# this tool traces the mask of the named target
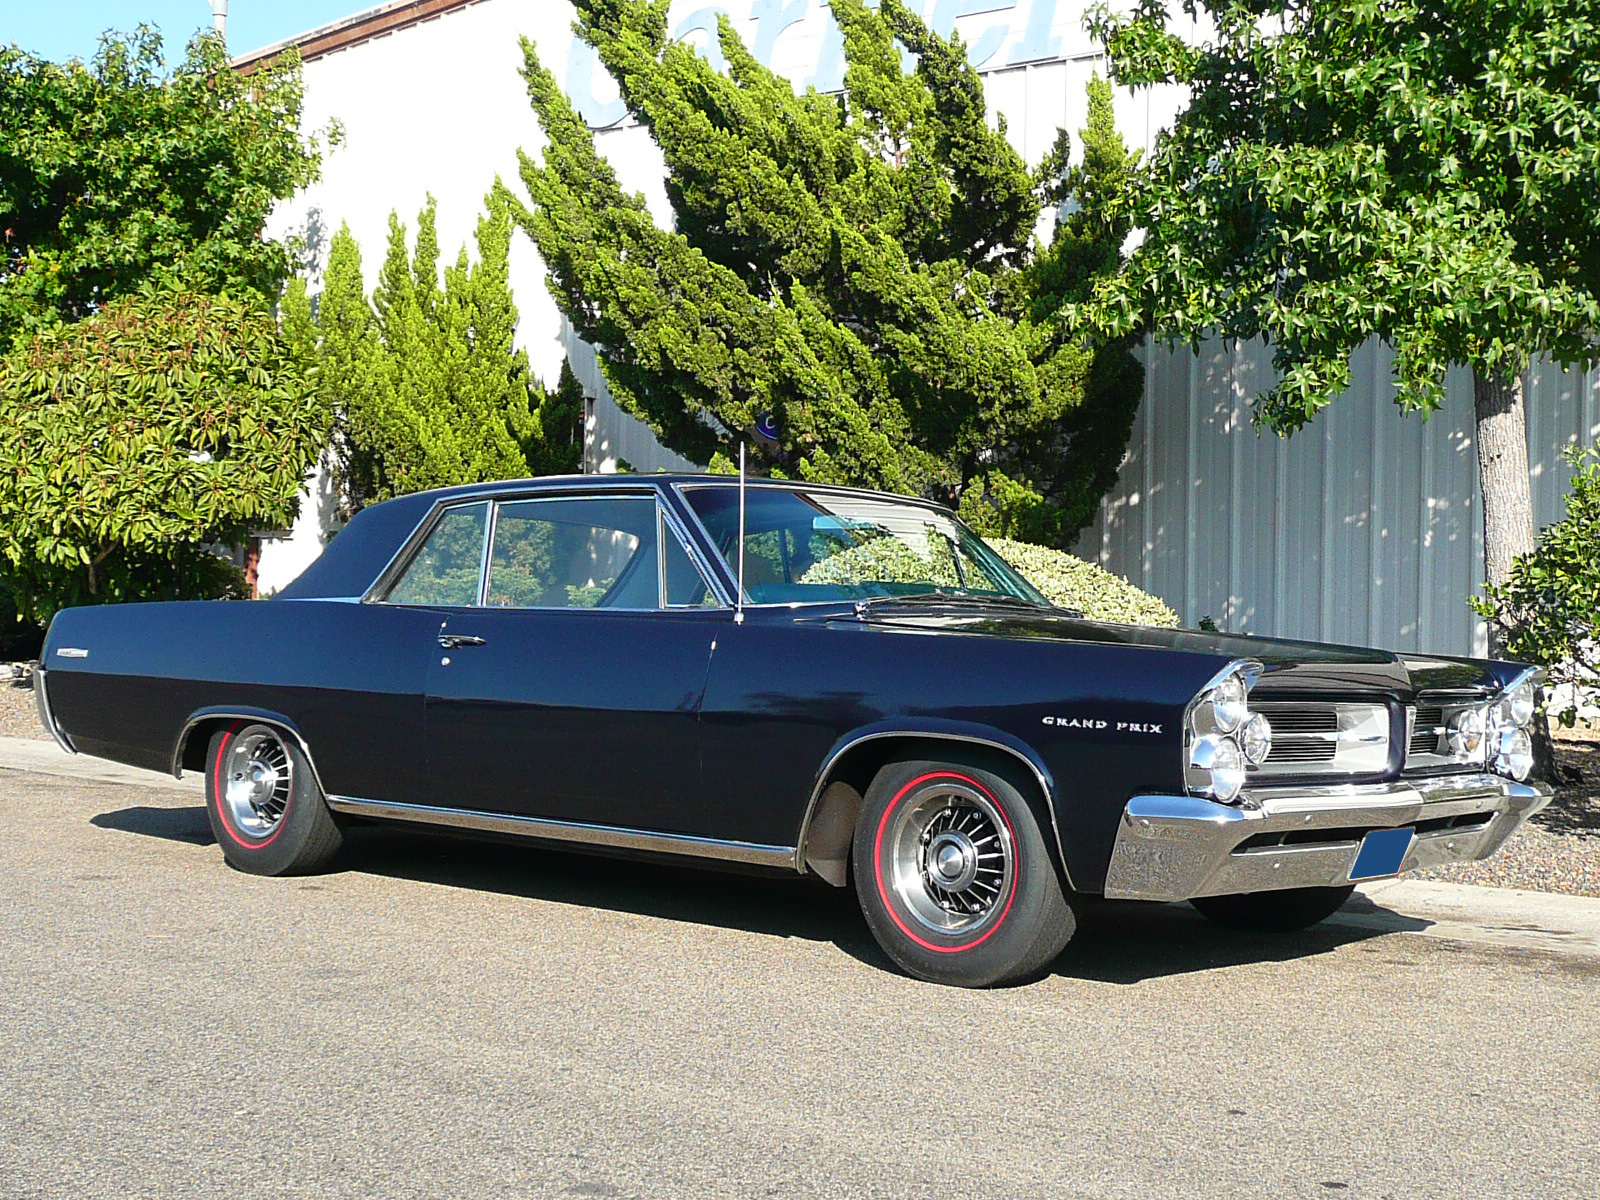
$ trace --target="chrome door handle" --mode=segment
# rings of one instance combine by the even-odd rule
[[[455,649],[466,647],[483,646],[486,640],[477,636],[440,633],[437,640],[441,648],[448,649]]]

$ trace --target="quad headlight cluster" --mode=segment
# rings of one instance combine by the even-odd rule
[[[1249,710],[1249,693],[1264,668],[1255,660],[1239,660],[1215,677],[1190,705],[1186,720],[1186,781],[1190,791],[1226,803],[1235,803],[1244,787],[1249,767],[1264,762],[1272,748],[1272,727],[1264,715]]]
[[[1489,764],[1494,771],[1519,781],[1526,779],[1533,769],[1532,725],[1536,708],[1537,688],[1542,672],[1528,671],[1519,677],[1499,695],[1489,707],[1482,721],[1487,742],[1486,753]]]

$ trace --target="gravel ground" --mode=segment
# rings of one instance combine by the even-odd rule
[[[42,739],[47,739],[48,735],[40,724],[32,691],[11,686],[8,682],[0,681],[0,736]]]
[[[1563,765],[1578,772],[1578,779],[1559,784],[1550,806],[1533,818],[1501,851],[1488,860],[1418,872],[1410,878],[1433,878],[1453,882],[1600,897],[1600,739],[1581,736],[1556,740],[1557,753]]]
[[[1564,763],[1580,772],[1579,780],[1561,785],[1551,805],[1528,824],[1504,849],[1487,861],[1419,872],[1413,877],[1583,896],[1600,897],[1600,738],[1594,736],[1557,740],[1557,751]],[[0,736],[43,739],[47,737],[38,720],[31,691],[0,684]]]

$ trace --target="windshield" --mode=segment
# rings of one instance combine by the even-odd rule
[[[947,513],[893,500],[755,486],[747,489],[744,582],[749,603],[797,603],[859,600],[890,596],[925,595],[990,598],[1044,605],[1048,602],[972,532]],[[738,486],[731,483],[685,486],[683,493],[735,576],[738,569]]]

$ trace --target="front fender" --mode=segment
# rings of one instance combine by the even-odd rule
[[[1055,785],[1048,766],[1034,748],[1013,734],[993,726],[933,717],[903,717],[871,723],[841,736],[828,751],[818,769],[796,841],[795,868],[804,873],[808,860],[808,846],[823,800],[842,763],[851,752],[869,744],[894,739],[909,741],[945,741],[984,748],[1016,759],[1033,777],[1040,788],[1059,862],[1071,881],[1062,844]],[[837,847],[829,846],[820,857],[825,862],[837,861]]]

